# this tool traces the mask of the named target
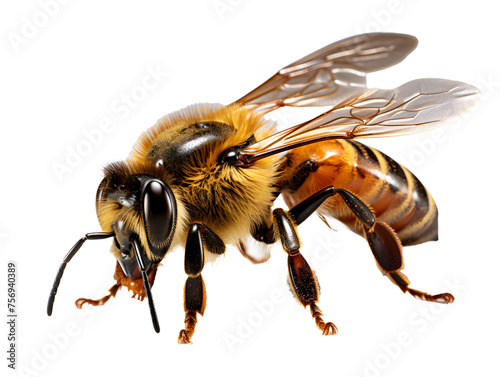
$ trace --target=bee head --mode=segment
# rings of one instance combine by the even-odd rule
[[[177,224],[178,208],[175,196],[164,176],[164,171],[160,168],[152,165],[127,162],[119,162],[108,165],[104,170],[105,175],[97,190],[96,201],[96,209],[98,218],[103,231],[114,233],[114,240],[111,250],[118,261],[125,275],[132,279],[137,279],[142,276],[134,254],[133,241],[141,248],[146,257],[144,261],[146,269],[150,271],[158,265],[171,246]]]

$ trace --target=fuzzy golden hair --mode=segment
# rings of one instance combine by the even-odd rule
[[[224,151],[252,140],[259,141],[275,132],[276,123],[267,120],[260,114],[237,104],[226,106],[215,104],[198,104],[186,108],[163,117],[157,123],[142,134],[128,157],[128,161],[133,163],[148,160],[148,153],[156,146],[171,142],[176,135],[190,125],[202,122],[219,122],[230,127],[232,131],[229,136],[206,148],[201,148],[194,157],[182,162],[182,177],[174,184],[181,193],[181,198],[192,215],[191,220],[201,221],[219,235],[225,243],[235,244],[265,218],[270,217],[270,209],[274,200],[273,189],[279,179],[277,171],[282,160],[278,154],[256,161],[251,167],[241,168],[217,163],[218,158]]]
[[[134,146],[127,160],[138,161],[146,159],[147,154],[153,144],[168,141],[168,136],[177,132],[188,125],[205,121],[215,121],[223,123],[233,127],[235,131],[232,136],[219,145],[217,149],[213,151],[216,158],[223,151],[229,148],[240,144],[244,142],[254,135],[257,141],[267,137],[275,131],[276,123],[265,120],[262,115],[249,109],[237,104],[233,104],[226,106],[219,104],[207,104],[203,103],[189,106],[185,108],[167,115],[158,120],[154,126],[143,132]]]

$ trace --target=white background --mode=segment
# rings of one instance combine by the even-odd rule
[[[13,259],[18,265],[18,334],[17,365],[25,376],[86,376],[112,369],[114,375],[267,375],[271,374],[339,376],[441,376],[492,375],[497,369],[500,309],[497,274],[499,263],[497,181],[498,104],[500,88],[497,13],[484,1],[473,2],[389,0],[360,2],[223,0],[161,2],[157,1],[70,1],[65,4],[43,0],[2,4],[0,12],[1,44],[0,96],[1,142],[0,293],[1,313],[6,313],[6,262]],[[139,134],[163,115],[196,102],[232,102],[293,61],[333,41],[367,31],[403,32],[419,37],[419,47],[400,65],[369,76],[369,86],[392,88],[418,77],[443,77],[477,85],[484,93],[475,110],[459,121],[443,126],[441,135],[426,134],[374,141],[373,145],[407,165],[431,191],[440,209],[440,241],[405,249],[406,272],[415,288],[437,293],[450,290],[456,297],[455,303],[445,306],[421,302],[403,294],[378,272],[366,242],[339,225],[335,233],[315,219],[299,227],[304,245],[303,253],[317,271],[322,289],[321,307],[326,319],[334,322],[341,332],[333,337],[322,337],[306,311],[293,300],[286,282],[286,257],[278,247],[268,263],[254,266],[231,248],[217,265],[204,267],[208,298],[205,316],[198,323],[193,345],[183,347],[175,343],[184,318],[182,295],[184,280],[182,249],[168,255],[159,271],[153,291],[162,331],[159,335],[153,331],[146,302],[133,301],[125,290],[103,307],[77,310],[72,302],[79,297],[99,297],[113,284],[114,260],[108,252],[109,241],[87,242],[65,271],[51,318],[46,316],[46,302],[54,276],[65,253],[85,232],[100,231],[94,209],[94,197],[103,164],[125,158]],[[59,177],[53,166],[67,164],[68,153],[88,144],[86,136],[109,119],[113,125]],[[2,324],[0,334],[0,374],[6,372],[7,326]],[[151,69],[161,72],[155,89],[140,90]],[[278,119],[286,126],[300,121],[294,110],[286,110]],[[125,110],[120,100],[132,93],[144,95]]]

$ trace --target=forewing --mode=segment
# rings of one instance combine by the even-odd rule
[[[341,138],[345,139],[393,136],[411,134],[437,127],[444,121],[451,120],[473,107],[478,100],[480,93],[478,89],[472,86],[461,82],[439,79],[419,79],[407,83],[395,89],[374,89],[368,90],[340,104],[319,116],[311,120],[277,133],[246,148],[241,152],[249,160],[254,160],[300,146],[328,139]]]
[[[356,94],[366,90],[366,73],[383,69],[401,62],[417,45],[417,39],[410,35],[391,33],[372,33],[354,36],[329,45],[285,67],[260,86],[235,102],[244,105],[249,106],[257,111],[268,112],[283,106],[332,106]]]

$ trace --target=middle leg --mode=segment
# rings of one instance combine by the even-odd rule
[[[336,326],[331,322],[325,322],[322,317],[323,315],[317,304],[319,300],[319,287],[316,276],[303,256],[300,252],[300,243],[296,229],[296,225],[290,214],[282,209],[275,209],[273,212],[273,223],[276,228],[284,249],[288,254],[288,272],[290,284],[293,292],[298,301],[305,307],[309,306],[314,320],[315,320],[317,327],[321,330],[323,335],[332,335],[338,332]]]

